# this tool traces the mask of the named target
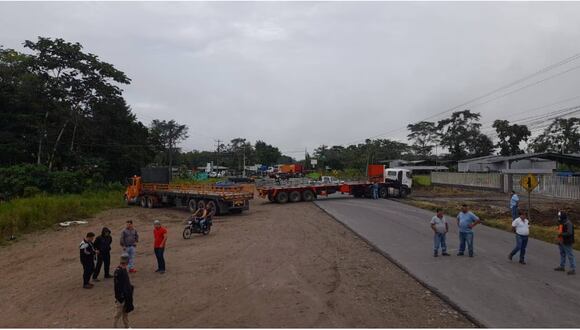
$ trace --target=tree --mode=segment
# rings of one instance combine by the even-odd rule
[[[531,145],[531,149],[535,152],[550,152],[573,153],[580,153],[580,118],[573,117],[571,118],[557,118],[545,129],[543,133],[536,137]]]
[[[61,118],[60,128],[54,139],[52,150],[48,157],[48,164],[49,170],[53,167],[65,130],[72,124],[69,152],[73,153],[79,124],[82,118],[89,115],[91,106],[95,103],[113,97],[118,97],[122,94],[120,88],[113,83],[127,84],[131,81],[124,73],[116,69],[110,64],[99,60],[96,55],[82,52],[82,44],[66,42],[62,39],[52,39],[39,37],[37,42],[26,40],[23,45],[35,53],[29,57],[31,71],[42,80],[46,90],[54,106],[45,106],[44,123],[39,127],[38,164],[41,160],[43,137],[47,137],[47,122],[51,111],[58,111]]]
[[[167,162],[170,169],[170,172],[173,165],[174,152],[177,151],[177,145],[181,142],[188,138],[188,127],[185,125],[180,125],[174,120],[167,121],[165,120],[160,121],[156,119],[152,121],[150,128],[152,143],[157,147],[157,151],[166,153]]]
[[[526,142],[531,134],[527,126],[514,124],[515,125],[510,125],[508,120],[495,120],[492,126],[496,129],[499,141],[496,145],[497,148],[500,148],[500,155],[504,156],[508,156],[520,154],[525,153],[520,147],[521,142]]]
[[[408,125],[407,128],[410,132],[407,136],[413,143],[412,147],[416,154],[423,157],[426,157],[430,155],[432,151],[434,145],[437,141],[437,128],[434,122],[422,121],[417,123]]]
[[[468,149],[471,157],[479,157],[491,155],[495,151],[495,147],[492,141],[489,137],[485,135],[480,133],[478,134],[470,141]]]
[[[255,144],[254,149],[255,149],[256,159],[257,163],[264,165],[274,165],[276,162],[282,155],[279,149],[262,141],[258,140]]]
[[[480,113],[473,113],[469,110],[454,112],[451,117],[439,121],[437,127],[440,139],[440,144],[448,149],[453,160],[460,160],[468,156],[473,156],[477,154],[485,153],[487,147],[487,141],[481,135],[480,130],[481,124],[478,122],[480,117]]]

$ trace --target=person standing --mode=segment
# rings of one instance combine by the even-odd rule
[[[122,231],[120,240],[120,244],[124,251],[127,255],[129,259],[128,260],[128,265],[129,273],[136,273],[135,265],[135,261],[136,247],[139,240],[138,232],[134,227],[132,219],[126,222],[126,228]]]
[[[434,233],[434,257],[438,257],[438,252],[440,246],[441,248],[443,256],[450,256],[447,252],[446,239],[446,234],[448,231],[448,224],[446,219],[444,216],[442,209],[438,208],[436,211],[436,215],[431,219],[430,224],[431,222],[431,227]]]
[[[117,328],[118,320],[122,318],[125,328],[130,328],[129,323],[128,314],[134,310],[133,301],[133,290],[127,270],[127,266],[129,260],[128,256],[124,255],[120,257],[120,263],[114,273],[115,310],[115,312],[113,328]]]
[[[372,191],[373,199],[378,199],[379,197],[379,186],[377,182],[374,182],[372,186]]]
[[[481,222],[479,218],[473,213],[469,210],[466,204],[463,203],[461,212],[457,216],[457,224],[459,228],[460,247],[457,256],[463,256],[465,251],[466,243],[468,247],[469,257],[474,257],[474,252],[473,241],[474,237],[473,228]]]
[[[83,267],[83,288],[87,289],[91,289],[94,285],[90,283],[91,276],[94,271],[94,262],[95,252],[93,242],[95,235],[93,232],[89,232],[80,244],[79,246],[80,254],[80,261]]]
[[[103,265],[104,277],[105,279],[113,277],[110,274],[110,255],[112,239],[111,235],[111,231],[105,226],[102,230],[101,235],[96,238],[94,244],[95,249],[97,254],[97,262],[95,270],[93,276],[93,281],[98,281],[98,276]]]
[[[514,249],[510,253],[508,256],[510,262],[519,251],[519,263],[526,265],[525,256],[529,233],[529,221],[524,210],[519,210],[519,217],[512,221],[512,228],[516,235],[516,245]]]
[[[158,220],[154,220],[154,252],[157,259],[158,266],[156,272],[162,274],[166,271],[165,267],[164,252],[166,244],[167,238],[167,230],[165,227],[161,226],[161,222]]]
[[[513,189],[510,201],[510,208],[512,217],[512,221],[516,219],[518,217],[519,213],[519,197]]]
[[[554,269],[556,271],[560,271],[564,272],[565,270],[566,259],[569,259],[570,269],[567,273],[569,275],[575,275],[576,264],[573,249],[573,245],[575,241],[574,236],[574,227],[572,223],[569,219],[566,212],[562,211],[559,211],[558,216],[558,220],[559,224],[558,229],[558,242],[560,254],[560,266]]]

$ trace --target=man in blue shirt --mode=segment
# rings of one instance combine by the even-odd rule
[[[457,224],[459,228],[460,247],[457,256],[464,256],[465,248],[466,242],[468,247],[469,257],[473,257],[473,228],[481,222],[479,218],[469,210],[466,204],[463,204],[461,212],[457,216]]]
[[[510,208],[512,216],[512,221],[518,218],[519,212],[519,197],[516,193],[516,192],[512,190],[512,195],[510,201]]]

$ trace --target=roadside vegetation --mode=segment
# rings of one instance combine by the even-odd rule
[[[92,216],[101,211],[112,208],[118,208],[126,206],[123,199],[123,191],[117,187],[113,189],[94,191],[88,191],[78,194],[67,194],[59,195],[39,194],[35,196],[26,198],[17,198],[7,202],[0,203],[0,234],[2,239],[0,244],[4,243],[9,239],[17,238],[19,235],[50,227],[60,222],[83,219]]]

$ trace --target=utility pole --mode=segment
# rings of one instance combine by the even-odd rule
[[[243,175],[241,176],[246,177],[246,147],[244,143],[243,156]]]
[[[216,166],[219,166],[219,158],[220,146],[222,141],[218,139],[219,140],[213,140],[217,143],[216,150]]]

